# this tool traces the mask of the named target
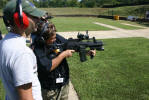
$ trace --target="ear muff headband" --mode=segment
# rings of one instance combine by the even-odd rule
[[[44,23],[41,33],[42,36],[47,29],[49,24],[49,22],[45,22],[47,23]]]
[[[40,32],[35,39],[35,42],[31,45],[33,45],[37,44],[42,45],[46,43],[46,41],[43,35],[44,35],[44,34],[48,27],[49,23],[50,22],[42,22],[38,24],[44,24],[40,27],[42,27],[40,30]]]
[[[16,10],[13,16],[15,24],[16,24],[18,28],[25,29],[29,26],[29,22],[28,18],[24,12],[22,12],[22,7],[21,3],[22,1],[21,0],[17,0],[16,4],[17,2],[16,6]]]
[[[45,22],[47,23],[44,23],[43,28],[42,27],[40,36],[45,42],[45,38],[43,37],[45,32],[48,28],[49,24],[49,22]]]

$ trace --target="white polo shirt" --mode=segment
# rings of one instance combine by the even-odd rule
[[[19,86],[29,83],[32,83],[32,92],[34,100],[42,100],[41,93],[41,89],[39,81],[37,75],[37,65],[36,58],[34,54],[30,48],[26,46],[26,39],[23,37],[19,35],[12,33],[8,33],[2,41],[0,41],[0,76],[3,83],[4,87],[6,91],[6,100],[19,100],[18,97],[17,90],[16,92],[16,87]]]

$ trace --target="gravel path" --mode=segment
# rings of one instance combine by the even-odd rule
[[[70,85],[69,90],[68,100],[79,100],[78,96],[71,82],[71,80],[69,85],[69,87]]]
[[[108,25],[100,23],[95,22],[94,24],[100,25],[114,29],[115,30],[105,31],[89,31],[89,36],[92,37],[97,37],[95,38],[100,39],[115,38],[120,38],[135,37],[142,37],[149,38],[149,27],[143,27],[146,29],[131,30],[127,30],[123,29]],[[65,37],[66,38],[70,38],[70,37],[74,38],[78,38],[77,37],[78,32],[77,31],[75,32],[59,32],[57,33]],[[80,31],[80,33],[85,34],[85,31]]]

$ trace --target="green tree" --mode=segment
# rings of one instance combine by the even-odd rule
[[[77,7],[79,4],[78,0],[67,0],[66,3],[67,1],[67,6],[70,7]]]
[[[9,0],[0,0],[0,8],[3,8],[6,4],[8,1],[11,1]]]
[[[81,0],[79,3],[78,0],[40,0],[40,2],[35,2],[35,0],[34,3],[37,7],[41,6],[39,7],[79,7],[77,6],[82,7],[102,7],[104,5],[114,6],[117,5],[117,6],[120,5],[125,5],[138,4],[142,4],[149,3],[149,0]],[[0,3],[3,5],[0,5],[1,8],[5,3],[5,2],[9,0],[1,0]],[[33,0],[30,0],[32,1],[33,1]]]
[[[80,3],[80,7],[95,7],[96,5],[96,0],[82,0]]]

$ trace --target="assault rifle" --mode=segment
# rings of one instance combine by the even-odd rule
[[[64,49],[61,51],[59,52],[61,52],[68,49],[75,50],[77,52],[79,52],[80,60],[82,62],[83,62],[87,60],[86,55],[88,51],[87,48],[89,48],[91,50],[95,50],[102,51],[104,50],[103,46],[103,42],[102,41],[98,41],[94,38],[96,37],[90,38],[89,39],[88,31],[86,31],[86,35],[84,35],[79,33],[78,32],[77,39],[70,38],[67,40],[68,41],[62,44],[54,44],[49,46],[51,47],[52,45],[52,48],[58,49],[60,47]],[[90,54],[91,58],[91,59],[95,56],[91,55]]]

